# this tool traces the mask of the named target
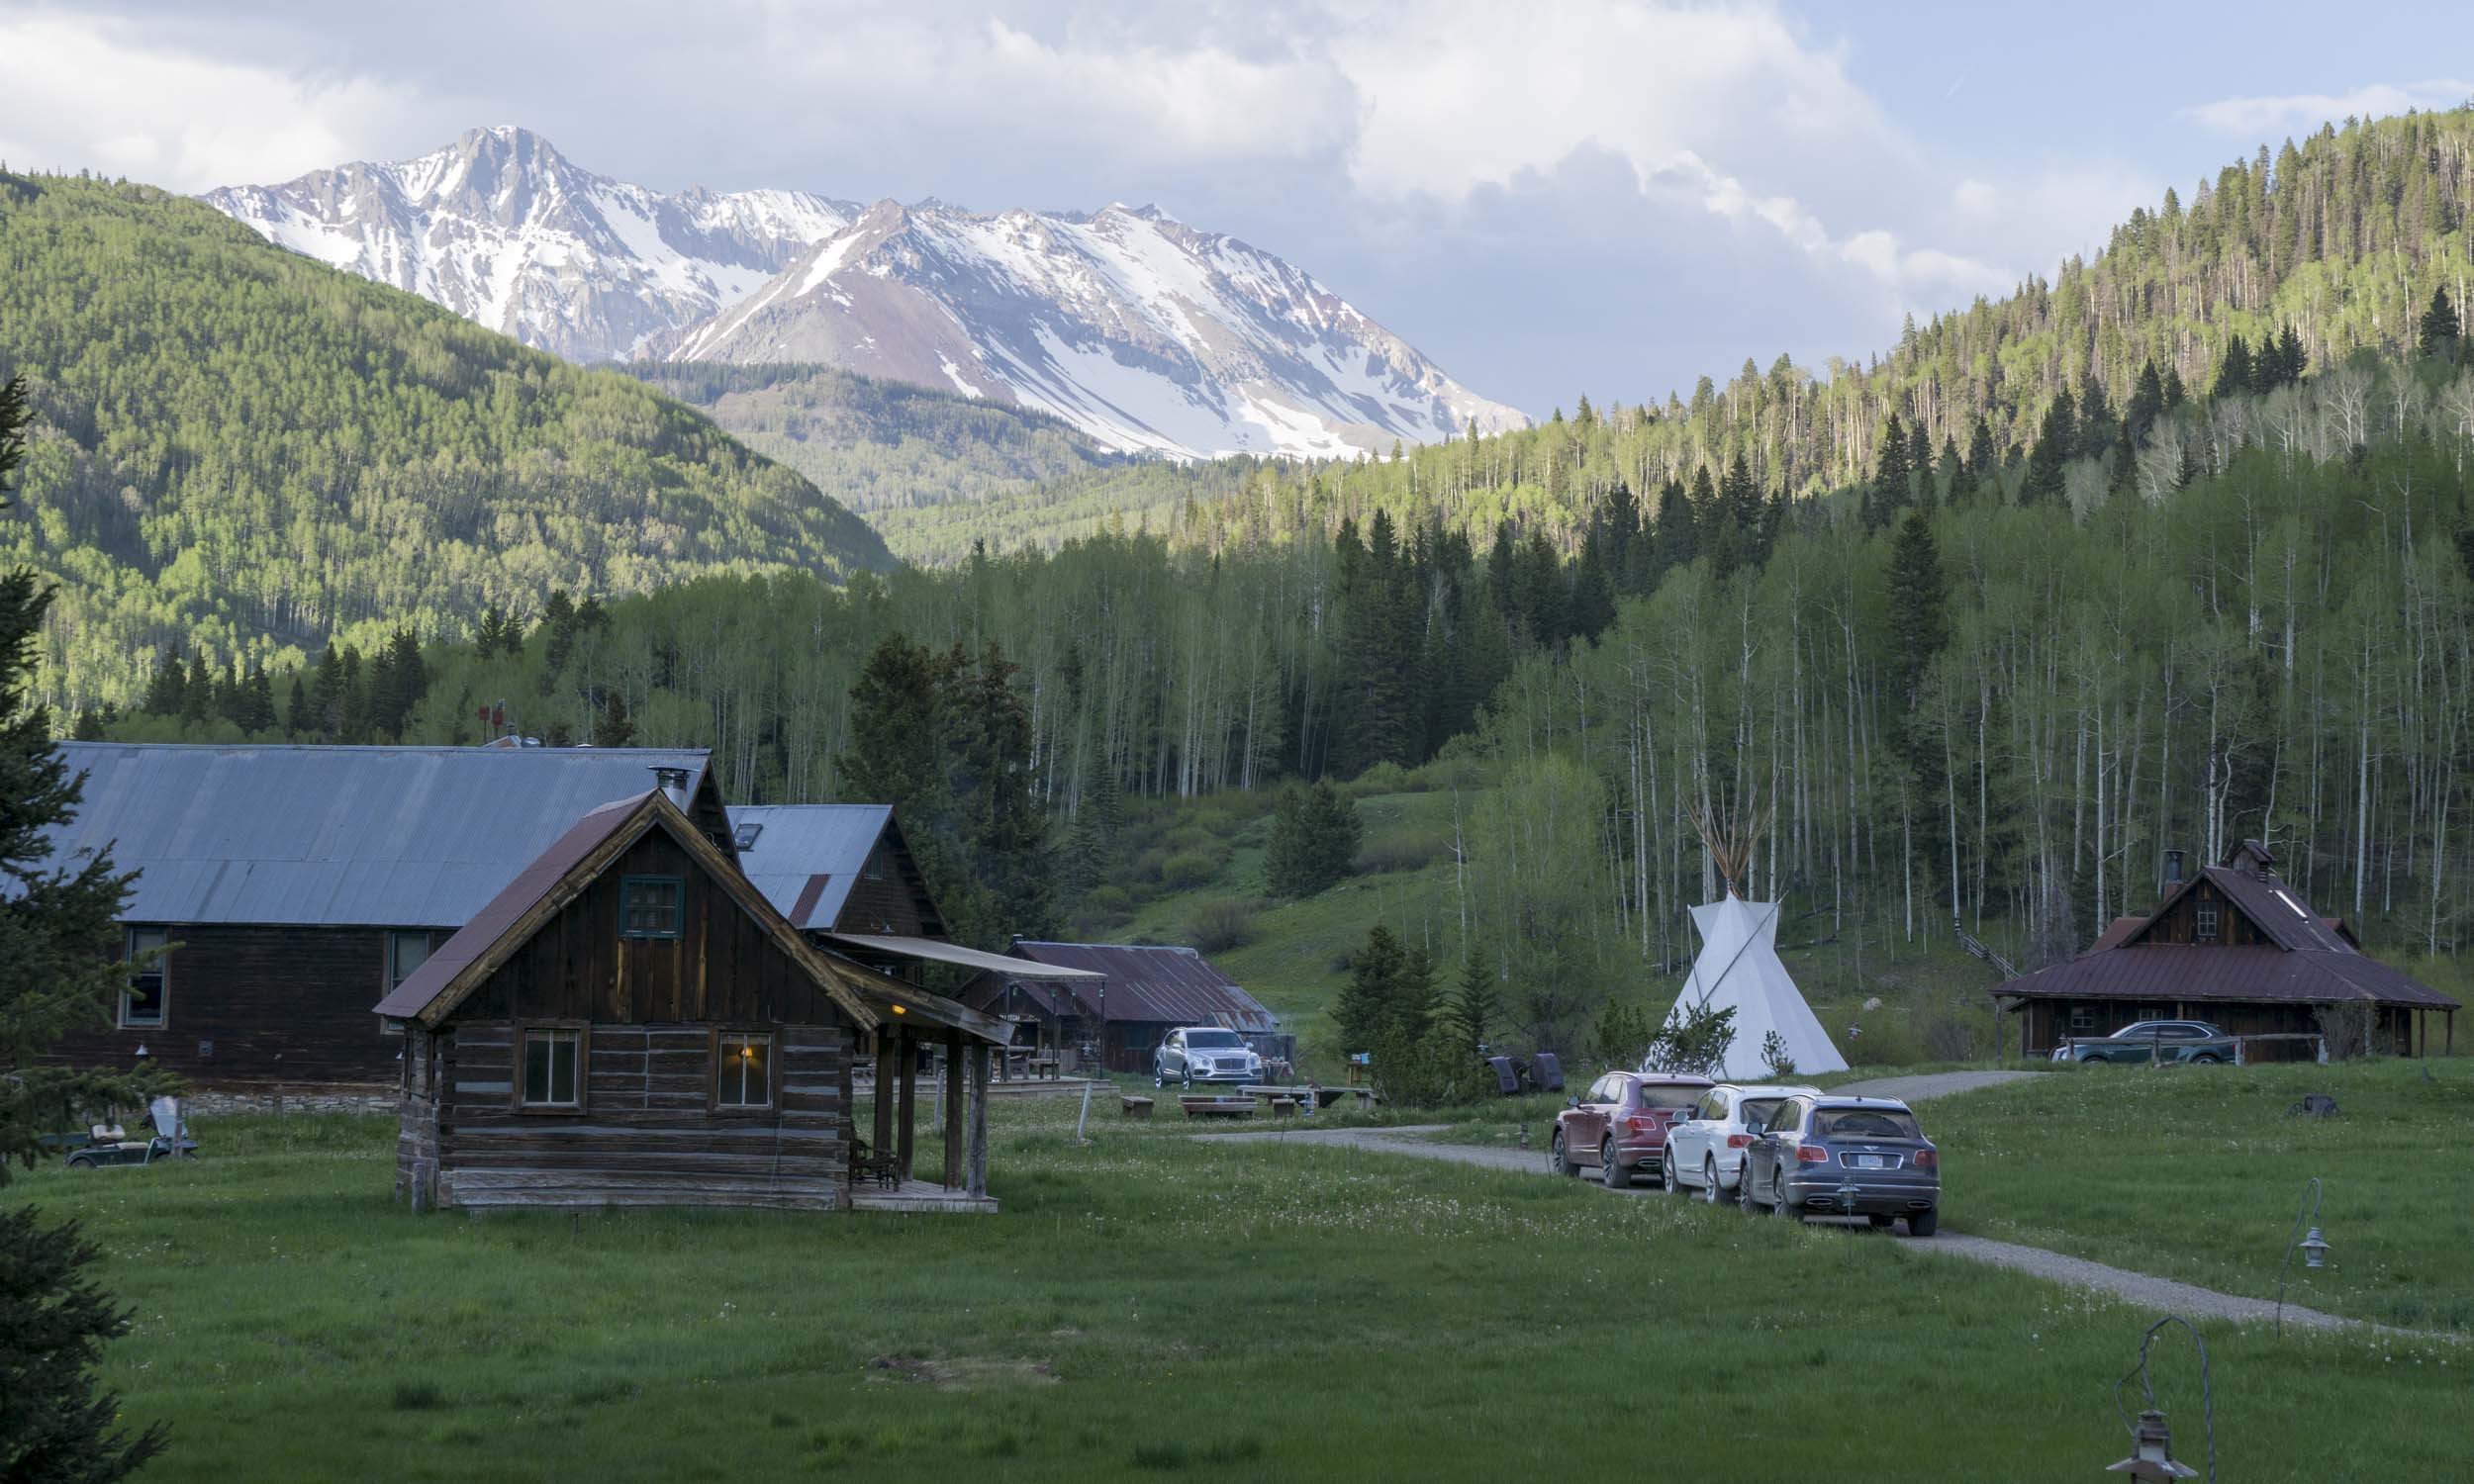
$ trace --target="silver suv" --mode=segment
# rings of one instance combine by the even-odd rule
[[[1199,1083],[1259,1083],[1263,1073],[1263,1059],[1251,1049],[1237,1032],[1217,1027],[1188,1027],[1171,1031],[1154,1053],[1154,1086],[1166,1087],[1172,1081],[1185,1085]]]

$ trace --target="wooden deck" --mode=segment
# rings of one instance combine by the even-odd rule
[[[975,1197],[962,1190],[912,1177],[904,1181],[896,1189],[887,1189],[873,1185],[854,1187],[850,1196],[853,1211],[871,1211],[955,1214],[995,1214],[999,1208],[996,1198],[988,1196]]]

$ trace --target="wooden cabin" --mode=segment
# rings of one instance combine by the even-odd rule
[[[122,920],[129,954],[170,949],[128,982],[109,1025],[73,1032],[57,1052],[80,1065],[161,1067],[207,1088],[231,1091],[292,1087],[383,1093],[396,1083],[401,1047],[369,1006],[408,979],[431,954],[591,806],[667,782],[698,830],[726,851],[730,825],[701,750],[476,747],[219,746],[64,742],[59,752],[86,782],[76,818],[50,832],[55,863],[107,848],[119,869],[140,873]]]
[[[1267,1060],[1293,1062],[1294,1040],[1264,1005],[1189,946],[1078,944],[1016,940],[1006,959],[987,969],[961,991],[962,1002],[993,1015],[1034,1022],[1042,1045],[1069,1051],[1086,1044],[1097,1045],[1107,1070],[1147,1075],[1152,1069],[1152,1052],[1172,1030],[1189,1026],[1216,1026],[1237,1031]],[[1075,971],[1077,978],[1058,978],[1058,971]]]
[[[993,1211],[986,1191],[988,1048],[1003,1031],[990,1018],[809,944],[739,870],[730,853],[659,790],[587,812],[375,1007],[404,1031],[397,1191],[415,1207],[714,1205],[819,1210],[865,1207]],[[937,1041],[961,1074],[946,1079],[946,1144],[941,1182],[911,1179],[917,1049]],[[871,1056],[884,1067],[871,1144],[854,1128],[853,1064]],[[861,1145],[892,1165],[883,1179],[853,1184]]]
[[[2367,956],[2345,922],[2318,915],[2274,870],[2275,856],[2259,841],[2244,841],[2222,865],[2205,868],[2185,881],[2171,868],[2163,899],[2150,915],[2116,919],[2089,950],[2070,961],[2010,979],[1995,990],[1996,1001],[2019,1016],[2022,1055],[2041,1056],[2072,1039],[2098,1039],[2143,1019],[2209,1020],[2234,1036],[2306,1035],[2318,1033],[2320,1010],[2361,1005],[2371,1012],[2373,1045],[2427,1055],[2434,1035],[2452,1047],[2455,1000]],[[2288,1045],[2285,1056],[2310,1055],[2306,1046]],[[2273,1059],[2276,1043],[2262,1045],[2260,1060]]]

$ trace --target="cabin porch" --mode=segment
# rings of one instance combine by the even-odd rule
[[[851,1210],[858,1211],[927,1214],[996,1214],[999,1206],[994,1197],[917,1178],[904,1178],[893,1189],[870,1184],[852,1186]]]

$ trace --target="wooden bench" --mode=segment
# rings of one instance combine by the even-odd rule
[[[1061,1076],[1063,1059],[1056,1055],[1037,1055],[1029,1058],[1026,1065],[1028,1075],[1033,1078],[1056,1079]]]
[[[1251,1118],[1258,1108],[1253,1098],[1228,1098],[1201,1096],[1188,1096],[1179,1099],[1184,1114],[1189,1118],[1221,1118],[1238,1119]]]
[[[1130,1095],[1122,1095],[1121,1100],[1122,1113],[1126,1118],[1147,1119],[1151,1117],[1154,1109],[1154,1100],[1149,1097]]]

